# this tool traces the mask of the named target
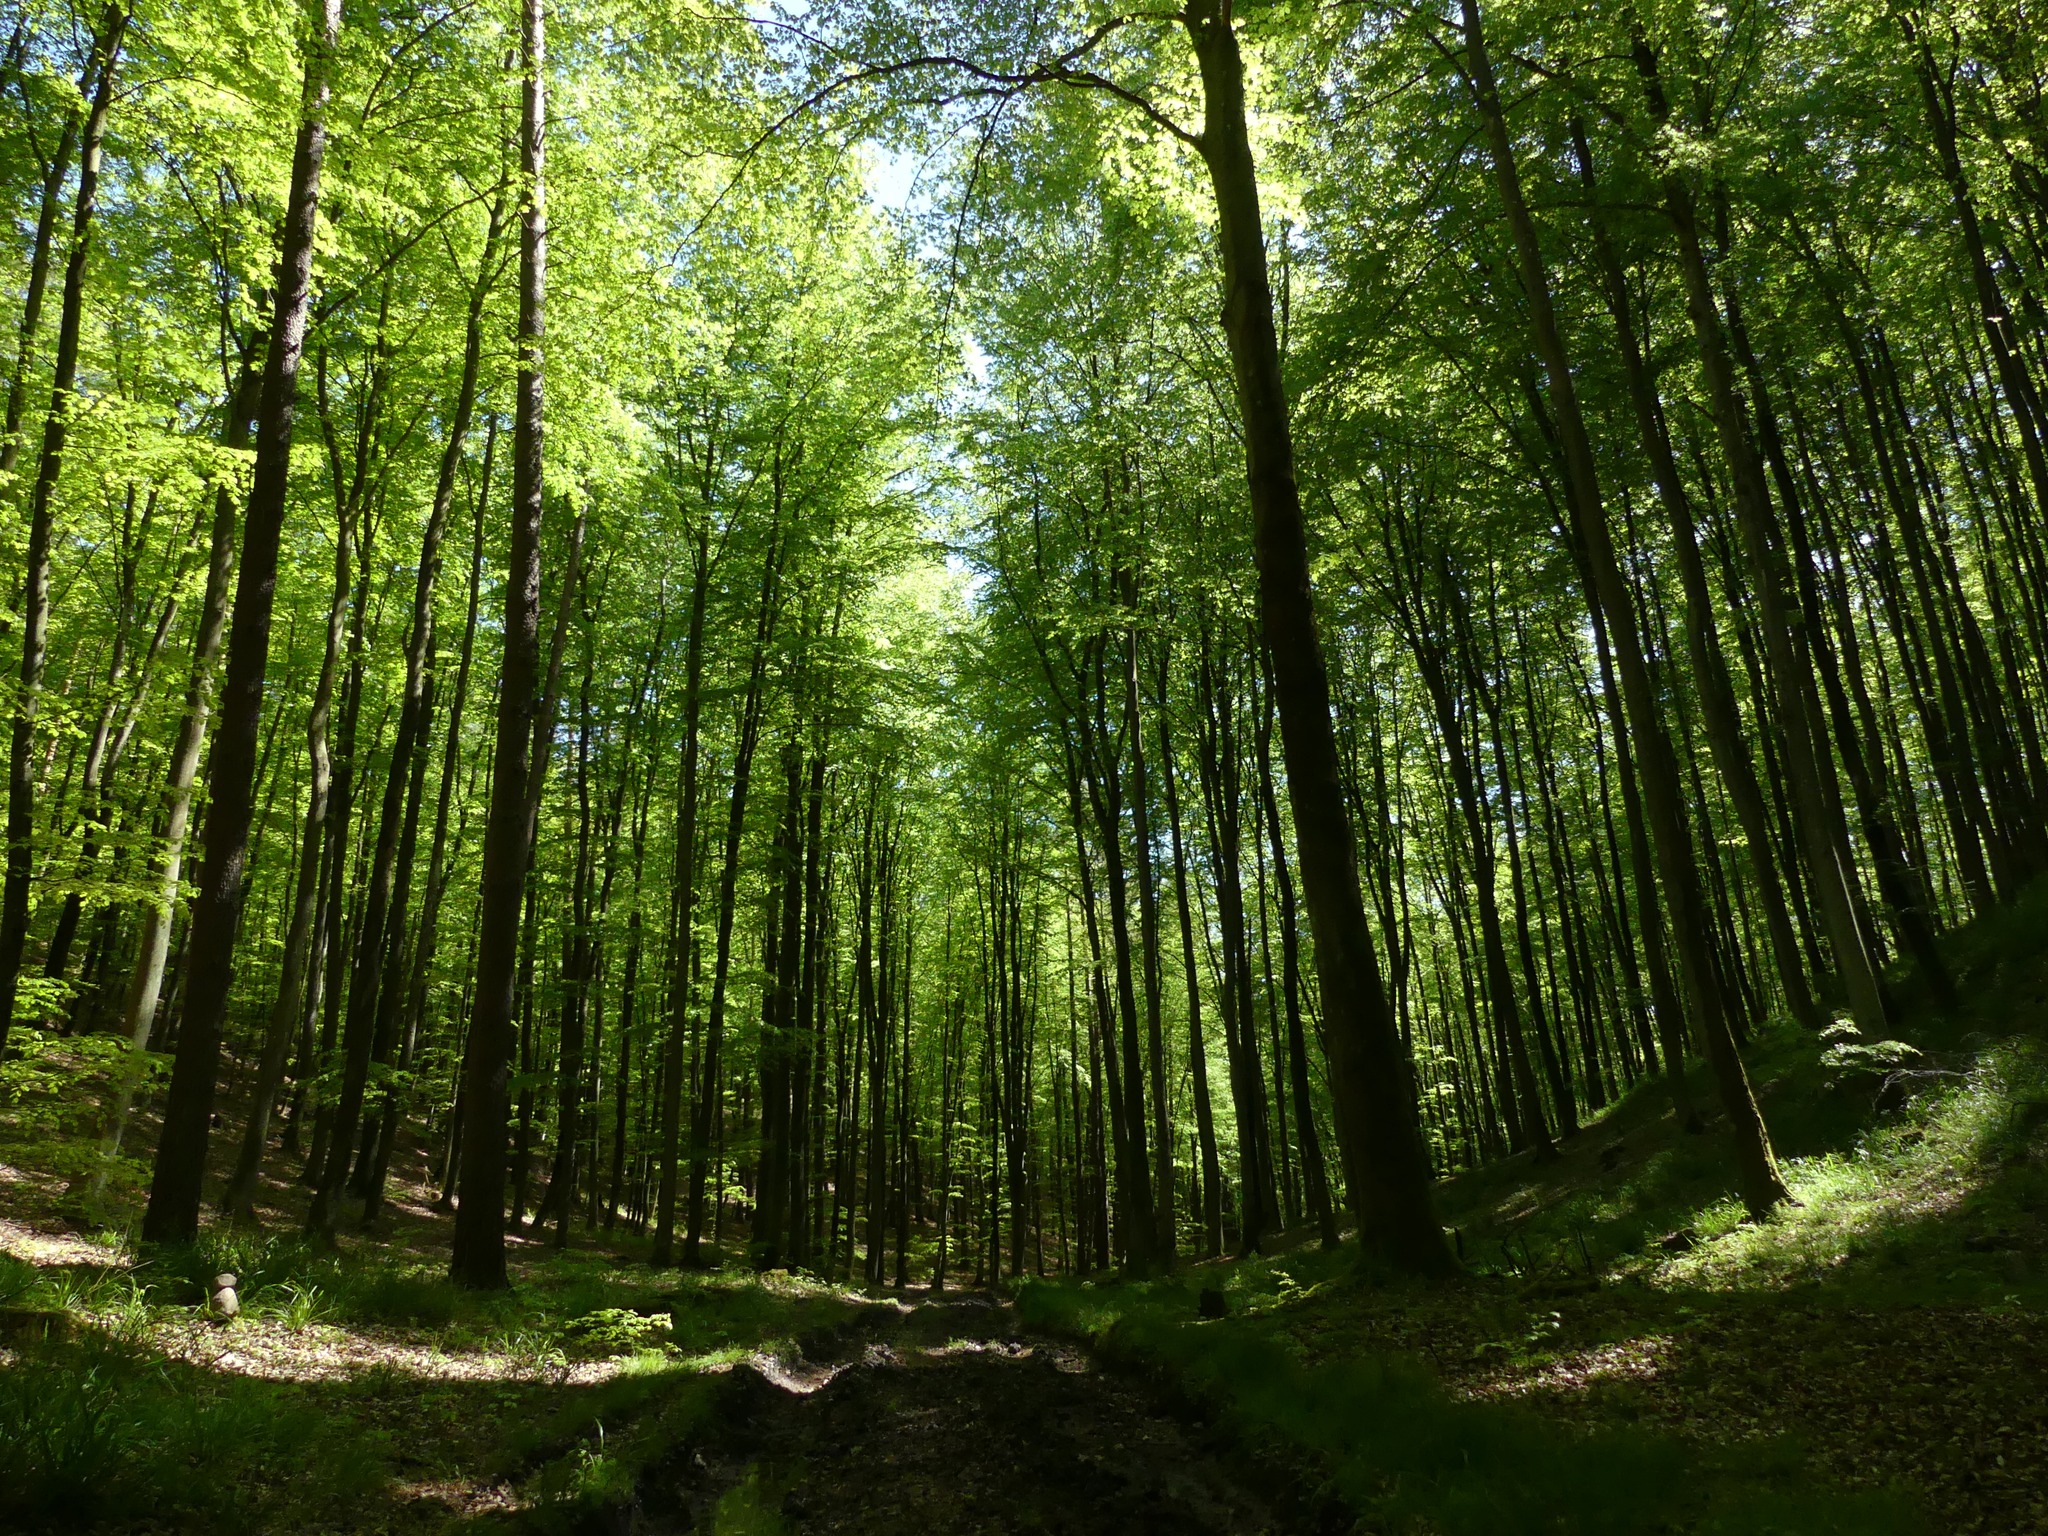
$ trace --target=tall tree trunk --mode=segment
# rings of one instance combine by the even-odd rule
[[[72,228],[72,245],[65,270],[51,394],[35,479],[30,494],[22,624],[22,650],[10,748],[4,884],[0,884],[0,1057],[8,1052],[29,923],[36,794],[34,745],[47,652],[55,494],[70,432],[83,319],[84,284],[91,253],[99,192],[102,148],[128,12],[118,2],[108,6],[93,44],[95,89],[81,135],[80,170]],[[21,387],[32,358],[26,332],[14,386]],[[19,421],[9,421],[7,440],[11,446]]]
[[[708,510],[695,539],[691,604],[686,634],[681,802],[677,812],[669,1030],[663,1055],[660,1163],[651,1264],[663,1269],[672,1263],[679,1174],[682,1110],[692,977],[693,930],[695,922],[704,628],[711,571]]]
[[[1383,984],[1359,886],[1355,840],[1343,793],[1325,666],[1316,627],[1306,535],[1300,502],[1244,95],[1244,71],[1229,0],[1197,0],[1184,15],[1203,81],[1204,125],[1199,144],[1214,190],[1224,271],[1224,319],[1245,441],[1262,630],[1271,649],[1302,881],[1324,1004],[1337,1137],[1364,1247],[1398,1270],[1443,1275],[1456,1266],[1434,1211],[1431,1170],[1412,1089],[1412,1074]]]
[[[484,840],[475,997],[464,1061],[465,1111],[458,1178],[459,1196],[451,1254],[451,1278],[472,1289],[502,1289],[508,1284],[505,1256],[506,1129],[514,1027],[513,1008],[530,831],[527,782],[540,766],[529,761],[538,667],[543,491],[543,354],[547,227],[545,201],[545,42],[543,0],[522,0],[520,54],[524,74],[520,142],[524,182],[510,543],[492,790]]]
[[[1219,1257],[1222,1247],[1221,1169],[1208,1076],[1208,1060],[1201,1013],[1199,973],[1190,907],[1177,778],[1169,724],[1167,653],[1162,644],[1159,662],[1159,758],[1168,812],[1189,1022],[1189,1054],[1201,1171],[1201,1213],[1204,1233],[1202,1258]]]
[[[1961,159],[1952,82],[1944,81],[1929,46],[1907,7],[1900,5],[1893,12],[1914,56],[1914,65],[1943,177],[1948,184],[1958,229],[1962,233],[1980,316],[2002,392],[2006,395],[2041,517],[2048,521],[2048,446],[2041,438],[2048,415],[2021,353],[2013,345],[2018,334],[1991,264],[1975,201]]]
[[[1724,1109],[1730,1119],[1744,1204],[1760,1218],[1788,1197],[1729,1022],[1719,983],[1705,948],[1708,923],[1685,826],[1675,758],[1659,714],[1633,601],[1620,568],[1598,488],[1597,472],[1568,356],[1551,304],[1549,278],[1522,186],[1475,0],[1459,0],[1472,93],[1484,130],[1502,204],[1512,234],[1532,335],[1543,367],[1563,452],[1574,526],[1619,663],[1622,691],[1643,772],[1643,787],[1672,928]]]
[[[474,412],[483,342],[483,308],[493,276],[503,203],[499,198],[491,205],[477,279],[471,289],[466,316],[462,368],[439,464],[435,490],[421,540],[413,598],[404,645],[405,669],[398,720],[379,812],[378,830],[364,894],[364,913],[357,934],[343,1036],[343,1072],[336,1130],[307,1215],[308,1231],[330,1238],[337,1218],[336,1206],[349,1169],[377,1036],[390,1030],[395,1000],[383,986],[395,952],[402,947],[405,903],[392,904],[401,836],[408,825],[416,827],[416,800],[408,816],[406,789],[415,779],[431,717],[429,674],[434,641],[433,596],[443,563],[441,550],[463,451]],[[267,1100],[259,1096],[251,1119],[267,1118]]]
[[[329,843],[328,817],[333,778],[329,726],[351,587],[346,527],[336,528],[334,572],[322,667],[307,718],[308,782],[300,850],[278,987],[266,1030],[257,1083],[235,1167],[222,1198],[221,1211],[240,1221],[252,1221],[270,1113],[294,1034],[306,1012],[306,986],[315,951],[314,935],[323,875],[333,863],[322,856]]]
[[[576,787],[578,821],[564,985],[556,1091],[557,1146],[547,1194],[557,1216],[553,1247],[565,1250],[579,1169],[584,1059],[595,969],[592,885],[594,875],[589,764],[591,731],[590,696],[595,670],[594,616],[589,616],[583,628],[584,672],[579,694]]]
[[[1339,1231],[1312,1100],[1305,1033],[1296,894],[1290,869],[1275,791],[1269,732],[1262,729],[1259,741],[1259,789],[1273,862],[1281,934],[1288,1084],[1293,1103],[1307,1209],[1326,1249],[1339,1245]],[[1261,668],[1270,674],[1270,657],[1261,648]],[[1270,695],[1271,683],[1268,674],[1265,689]]]
[[[63,192],[77,147],[81,121],[75,105],[66,111],[57,143],[44,169],[36,227],[31,246],[15,357],[0,434],[0,482],[11,482],[18,464],[22,422],[26,407],[29,384],[36,365],[36,346],[55,244],[57,223]],[[96,94],[95,73],[105,57],[96,40],[78,85],[81,101]]]
[[[481,472],[474,495],[472,541],[464,625],[449,709],[437,794],[435,823],[408,1003],[408,1029],[417,1032],[426,1020],[429,987],[439,941],[440,916],[448,878],[447,852],[450,814],[462,755],[462,732],[468,697],[481,592],[488,499],[492,481],[498,430],[496,415],[488,419]],[[465,803],[461,823],[466,827],[468,811]],[[450,1173],[453,1168],[453,1148],[451,1144]],[[459,1060],[455,1076],[460,1083]]]
[[[1145,1273],[1154,1266],[1157,1228],[1153,1182],[1147,1158],[1144,1101],[1144,1061],[1139,1032],[1139,1010],[1129,927],[1129,894],[1122,825],[1123,784],[1106,723],[1104,640],[1091,641],[1090,680],[1076,690],[1079,702],[1076,718],[1082,780],[1095,818],[1102,853],[1119,1033],[1109,1043],[1120,1043],[1121,1060],[1113,1065],[1112,1081],[1120,1087],[1125,1165],[1118,1173],[1119,1195],[1124,1207],[1126,1261],[1134,1272]]]
[[[1235,706],[1227,688],[1227,674],[1213,653],[1210,636],[1204,625],[1199,680],[1201,736],[1196,758],[1202,785],[1212,867],[1215,875],[1222,958],[1219,998],[1231,1068],[1230,1079],[1239,1150],[1239,1256],[1258,1252],[1264,1233],[1278,1221],[1277,1199],[1272,1176],[1254,1012],[1252,1006],[1242,881],[1239,758],[1232,718]]]
[[[66,895],[46,951],[43,971],[47,979],[63,980],[83,913],[85,891],[94,881],[102,840],[112,822],[112,777],[132,739],[163,642],[179,610],[177,583],[182,576],[183,555],[174,564],[172,589],[161,609],[150,640],[139,657],[134,657],[131,633],[137,622],[136,588],[140,559],[156,517],[161,488],[151,489],[138,524],[134,514],[135,488],[131,482],[124,505],[122,546],[104,695],[85,753],[78,791],[81,838],[75,885]]]
[[[1777,705],[1775,715],[1795,809],[1794,821],[1839,974],[1860,1027],[1881,1035],[1890,1017],[1870,937],[1861,922],[1848,850],[1831,834],[1830,799],[1837,792],[1802,622],[1784,590],[1781,531],[1776,524],[1762,465],[1749,432],[1700,239],[1695,198],[1681,171],[1667,167],[1663,179],[1666,213],[1674,229],[1687,304],[1717,436],[1729,471],[1736,521],[1756,591]],[[1633,51],[1654,116],[1662,123],[1670,118],[1654,59],[1639,33]]]
[[[1638,343],[1627,281],[1596,205],[1592,220],[1593,252],[1616,329],[1623,372],[1638,430],[1670,528],[1685,601],[1684,613],[1689,657],[1716,766],[1728,788],[1742,827],[1770,937],[1773,959],[1793,1017],[1804,1027],[1819,1028],[1821,1016],[1801,963],[1789,905],[1771,851],[1772,840],[1766,806],[1750,755],[1720,646],[1711,594],[1697,544],[1696,525],[1658,408],[1653,379]],[[1581,177],[1590,194],[1595,184],[1589,149],[1576,120],[1573,126]]]
[[[1129,1193],[1144,1173],[1141,1158],[1134,1157],[1127,1126],[1128,1104],[1123,1095],[1116,1040],[1116,1021],[1103,945],[1093,863],[1088,845],[1077,755],[1069,745],[1065,758],[1070,820],[1074,834],[1083,918],[1089,953],[1091,993],[1095,1012],[1094,1048],[1099,1047],[1101,1058],[1091,1058],[1091,1066],[1100,1065],[1107,1078],[1106,1092],[1097,1096],[1107,1104],[1108,1156],[1115,1168],[1114,1189],[1105,1173],[1099,1186],[1106,1204],[1114,1193],[1114,1223],[1104,1220],[1103,1262],[1112,1262],[1110,1251],[1119,1238],[1127,1249],[1135,1219],[1129,1203]]]
[[[699,1264],[706,1213],[706,1182],[711,1173],[714,1132],[722,1123],[723,1081],[722,1050],[735,908],[751,769],[762,718],[768,649],[777,610],[783,537],[779,516],[770,530],[765,554],[749,678],[738,722],[722,871],[718,890],[712,988],[707,1015],[703,1064],[693,1111],[688,1216],[685,1238],[685,1259],[691,1265]]]
[[[182,863],[228,612],[229,589],[235,566],[236,500],[232,483],[225,479],[216,484],[206,584],[197,620],[183,712],[165,770],[160,846],[151,875],[155,895],[143,909],[141,933],[125,994],[119,1028],[131,1046],[116,1086],[108,1121],[108,1156],[116,1150],[139,1080],[142,1053],[147,1049],[159,1002],[182,879]],[[255,361],[263,341],[259,334],[244,351],[222,434],[223,447],[243,449],[260,400],[261,372]],[[104,1166],[95,1177],[95,1188],[104,1187]]]
[[[1162,1024],[1163,958],[1161,947],[1158,892],[1152,852],[1153,834],[1139,675],[1139,635],[1133,623],[1124,632],[1124,718],[1132,759],[1130,788],[1143,960],[1148,1066],[1152,1101],[1153,1175],[1156,1264],[1169,1273],[1175,1261],[1174,1176]],[[1136,608],[1136,578],[1127,577],[1126,606]]]
[[[255,464],[243,536],[218,735],[211,756],[202,870],[185,951],[185,1004],[142,1237],[149,1243],[191,1242],[197,1235],[207,1145],[248,849],[258,739],[297,400],[297,383],[308,312],[329,99],[340,21],[340,0],[320,0],[319,20],[308,46],[302,102],[258,418]]]

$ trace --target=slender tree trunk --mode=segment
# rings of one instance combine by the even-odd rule
[[[1239,764],[1226,674],[1214,658],[1205,625],[1199,681],[1202,731],[1196,759],[1202,783],[1211,862],[1215,874],[1222,957],[1219,997],[1230,1064],[1230,1080],[1239,1151],[1239,1256],[1258,1252],[1264,1234],[1278,1218],[1267,1141],[1262,1078],[1252,1006],[1242,881]]]
[[[22,651],[10,749],[4,884],[0,884],[0,1057],[8,1054],[29,922],[36,796],[34,745],[47,652],[55,494],[70,433],[83,320],[84,284],[91,253],[99,192],[102,148],[128,12],[118,2],[108,6],[93,44],[95,88],[83,129],[71,246],[63,283],[51,398],[28,513],[28,535],[22,615]],[[32,360],[27,329],[13,387],[21,388]],[[6,439],[10,453],[19,426],[11,397]]]
[[[1152,852],[1153,834],[1139,675],[1139,634],[1133,624],[1124,633],[1124,714],[1132,761],[1130,786],[1143,960],[1148,1065],[1152,1103],[1155,1262],[1170,1273],[1175,1261],[1174,1176],[1162,1022],[1163,956],[1161,949],[1158,891]],[[1136,606],[1135,577],[1130,577],[1125,603]]]
[[[1776,720],[1795,809],[1794,822],[1840,976],[1859,1026],[1876,1035],[1886,1030],[1889,1012],[1870,939],[1859,918],[1854,876],[1845,847],[1831,834],[1832,762],[1826,756],[1827,738],[1814,691],[1813,672],[1801,622],[1784,591],[1780,532],[1771,508],[1763,468],[1749,433],[1700,240],[1695,199],[1681,172],[1667,168],[1663,180],[1666,212],[1674,228],[1688,308],[1717,435],[1730,475],[1736,521],[1755,587],[1776,694]],[[1653,57],[1639,35],[1634,52],[1655,117],[1664,122],[1669,116]]]
[[[695,540],[692,598],[686,636],[681,802],[677,816],[670,1022],[663,1058],[660,1166],[651,1264],[660,1269],[672,1264],[679,1171],[682,1110],[692,973],[691,963],[695,919],[704,628],[711,571],[708,511]]]
[[[1201,1206],[1204,1236],[1202,1258],[1218,1257],[1222,1249],[1221,1169],[1208,1076],[1208,1065],[1200,1002],[1199,972],[1190,908],[1177,779],[1169,722],[1166,654],[1162,646],[1159,673],[1159,759],[1168,812],[1189,1019],[1189,1053],[1202,1181]]]
[[[1544,370],[1563,451],[1575,529],[1620,663],[1622,691],[1643,770],[1643,785],[1673,930],[1724,1109],[1730,1120],[1744,1202],[1759,1219],[1788,1197],[1704,946],[1708,927],[1685,826],[1675,760],[1657,708],[1633,602],[1620,568],[1598,489],[1597,471],[1566,349],[1551,306],[1549,278],[1524,195],[1475,0],[1460,0],[1472,92],[1484,129],[1502,203],[1513,238],[1531,330]]]
[[[150,877],[156,893],[142,911],[142,925],[123,1003],[119,1029],[132,1047],[118,1082],[108,1120],[108,1156],[116,1149],[130,1109],[158,1008],[182,877],[183,858],[227,618],[229,590],[235,567],[236,501],[233,484],[225,480],[216,484],[206,585],[197,621],[184,708],[165,770],[160,846]],[[243,449],[260,397],[261,372],[254,362],[262,343],[260,335],[245,352],[221,437],[225,448]],[[95,1177],[95,1188],[104,1187],[104,1167]]]
[[[244,529],[218,736],[211,756],[202,871],[184,958],[189,980],[143,1234],[146,1243],[190,1242],[196,1237],[207,1146],[248,849],[256,756],[295,418],[298,374],[308,313],[329,96],[340,21],[340,0],[320,0],[320,18],[307,51],[303,96],[258,419],[255,466]]]
[[[1339,1231],[1311,1093],[1305,1031],[1296,894],[1283,836],[1267,734],[1262,733],[1260,744],[1260,792],[1270,845],[1277,895],[1281,939],[1289,1090],[1294,1103],[1296,1130],[1302,1165],[1302,1178],[1308,1213],[1315,1221],[1324,1248],[1338,1246]],[[1270,659],[1262,653],[1262,664],[1270,671]]]
[[[408,1033],[416,1034],[424,1025],[428,1010],[428,996],[439,943],[440,915],[448,878],[447,853],[450,813],[461,756],[463,727],[480,602],[486,515],[497,441],[497,419],[492,416],[487,429],[481,473],[473,511],[473,534],[464,627],[451,699],[437,795],[435,823],[407,1006]],[[461,1081],[467,1034],[457,1026],[455,1082],[441,1194],[435,1209],[444,1213],[452,1208],[462,1103]],[[465,968],[464,1015],[467,1011],[469,969]],[[461,825],[466,828],[468,811],[465,804]]]
[[[547,223],[544,195],[545,123],[545,45],[543,0],[522,0],[520,54],[524,74],[520,144],[524,180],[510,546],[492,791],[484,839],[475,999],[464,1063],[465,1108],[450,1275],[458,1284],[475,1289],[502,1289],[508,1284],[504,1244],[508,1091],[513,1049],[513,1005],[530,834],[528,781],[539,765],[529,761],[537,682],[543,493],[543,353]]]
[[[688,1216],[685,1238],[685,1260],[693,1266],[701,1262],[701,1245],[706,1215],[706,1183],[711,1174],[714,1131],[722,1126],[723,1082],[722,1049],[736,899],[751,768],[761,722],[768,648],[777,604],[782,539],[779,524],[770,530],[764,563],[749,679],[741,710],[734,757],[723,865],[718,889],[712,987],[707,1014],[703,1066],[693,1109]]]
[[[235,1167],[222,1197],[221,1210],[239,1221],[254,1221],[253,1203],[267,1140],[268,1121],[291,1043],[304,1012],[322,875],[333,863],[322,856],[329,839],[328,817],[333,777],[329,727],[350,589],[347,528],[336,528],[335,565],[322,668],[307,719],[308,785],[299,858],[278,988],[266,1030],[257,1083]]]
[[[1257,180],[1248,136],[1243,66],[1228,0],[1197,0],[1185,17],[1203,81],[1204,129],[1199,142],[1215,193],[1224,270],[1224,319],[1244,432],[1262,627],[1271,650],[1303,886],[1324,1004],[1337,1137],[1363,1245],[1397,1270],[1442,1275],[1456,1267],[1434,1212],[1431,1169],[1413,1093],[1412,1075],[1380,974],[1359,888],[1355,839],[1344,797],[1330,709],[1329,685],[1316,628],[1307,545],[1267,269]]]
[[[1118,1188],[1125,1224],[1124,1244],[1127,1264],[1139,1274],[1152,1268],[1157,1231],[1153,1184],[1146,1151],[1143,1062],[1139,1033],[1137,987],[1132,973],[1128,878],[1122,842],[1122,781],[1109,746],[1109,734],[1103,722],[1102,645],[1098,642],[1091,666],[1095,687],[1078,690],[1082,705],[1076,715],[1082,779],[1096,822],[1102,852],[1119,1032],[1105,1045],[1120,1044],[1120,1060],[1111,1065],[1112,1083],[1120,1094],[1124,1163],[1118,1170]],[[1086,712],[1092,706],[1098,713],[1093,722]]]
[[[1684,594],[1688,652],[1716,765],[1730,792],[1746,842],[1776,966],[1792,1017],[1805,1027],[1818,1029],[1822,1017],[1802,967],[1790,910],[1774,858],[1767,811],[1731,689],[1717,631],[1711,594],[1696,540],[1696,525],[1659,412],[1654,384],[1636,336],[1627,281],[1597,209],[1593,218],[1593,251],[1616,328],[1623,370],[1638,429],[1670,527]],[[1590,154],[1577,123],[1573,124],[1582,179],[1591,192],[1595,186]]]
[[[55,245],[57,221],[63,192],[77,147],[81,121],[75,107],[66,112],[58,142],[44,170],[37,223],[31,247],[13,372],[10,378],[3,425],[0,429],[0,481],[11,482],[18,464],[22,422],[26,407],[30,378],[36,367],[36,345]],[[78,88],[81,101],[95,94],[94,75],[106,54],[96,44]]]
[[[335,1134],[309,1208],[307,1230],[330,1238],[337,1218],[336,1208],[349,1168],[377,1037],[391,1029],[395,999],[384,988],[394,952],[402,947],[404,903],[393,904],[400,839],[408,825],[416,827],[416,800],[408,813],[406,792],[422,759],[431,708],[429,672],[434,641],[433,596],[443,563],[441,550],[461,459],[474,412],[483,344],[483,307],[495,269],[495,252],[502,212],[502,200],[492,202],[476,283],[472,285],[466,317],[463,364],[422,539],[404,647],[405,670],[398,721],[380,807],[377,836],[366,883],[363,917],[357,932],[343,1037],[343,1073]],[[267,1119],[267,1100],[259,1096],[251,1120]]]

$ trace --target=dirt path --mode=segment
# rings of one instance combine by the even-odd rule
[[[1237,1459],[1216,1435],[1174,1417],[1135,1383],[1104,1373],[1071,1347],[1019,1333],[1010,1309],[973,1300],[917,1305],[835,1340],[806,1340],[806,1361],[734,1370],[711,1437],[643,1481],[636,1530],[720,1533],[843,1533],[852,1536],[948,1536],[954,1533],[1076,1533],[1080,1536],[1236,1536],[1296,1529],[1245,1485]]]

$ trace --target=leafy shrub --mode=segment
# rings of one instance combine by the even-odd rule
[[[643,1315],[623,1308],[602,1308],[572,1319],[563,1328],[564,1343],[570,1351],[586,1357],[599,1358],[631,1353],[665,1344],[671,1336],[671,1320],[668,1314]]]
[[[104,1138],[106,1106],[118,1096],[117,1079],[141,1087],[163,1073],[168,1058],[136,1054],[124,1038],[110,1035],[57,1036],[29,1028],[12,1033],[9,1056],[0,1061],[0,1099],[11,1138],[32,1146],[37,1169],[79,1186],[92,1185],[105,1200],[109,1192],[134,1194],[145,1184],[149,1163],[140,1155],[111,1153]],[[63,1007],[65,991],[50,994],[46,979],[23,976],[21,1006],[34,1008],[36,1018]]]

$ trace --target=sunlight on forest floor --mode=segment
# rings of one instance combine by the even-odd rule
[[[0,1172],[0,1514],[58,1510],[117,1529],[162,1516],[238,1529],[567,1530],[656,1496],[711,1531],[777,1531],[817,1479],[877,1478],[869,1494],[962,1514],[977,1500],[1070,1499],[1048,1430],[1022,1430],[1038,1461],[981,1463],[953,1448],[962,1423],[1061,1424],[1084,1440],[1154,1444],[1169,1466],[1248,1456],[1307,1500],[1288,1516],[1230,1514],[1219,1529],[1294,1529],[1337,1507],[1399,1529],[1463,1532],[1650,1530],[1680,1501],[1700,1533],[2048,1530],[2048,1046],[1984,1026],[2029,1019],[2042,967],[1988,956],[1975,1012],[1916,1026],[1915,1043],[1831,1044],[1779,1025],[1750,1042],[1751,1066],[1798,1204],[1757,1225],[1730,1199],[1719,1129],[1682,1135],[1660,1084],[1641,1083],[1540,1167],[1521,1157],[1447,1179],[1440,1196],[1469,1271],[1465,1284],[1426,1292],[1360,1273],[1354,1242],[1324,1254],[1306,1232],[1281,1234],[1270,1256],[1191,1263],[1167,1279],[1023,1280],[1015,1298],[881,1290],[738,1267],[732,1241],[705,1271],[651,1270],[640,1236],[591,1234],[558,1251],[538,1232],[511,1244],[515,1291],[478,1296],[445,1279],[446,1223],[418,1178],[397,1191],[384,1226],[323,1251],[296,1236],[297,1190],[279,1180],[264,1193],[265,1231],[210,1227],[201,1248],[139,1256],[124,1225],[82,1233],[64,1213],[77,1156],[10,1135]],[[1143,1393],[1106,1381],[1100,1363],[1158,1385],[1211,1430],[1195,1447]],[[240,1276],[244,1312],[229,1328],[211,1326],[199,1304],[216,1269]],[[930,1469],[898,1487],[885,1478],[890,1456]],[[1204,1317],[1203,1290],[1220,1292],[1225,1318]]]
[[[1761,1225],[1745,1221],[1739,1201],[1723,1200],[1699,1214],[1700,1245],[1648,1270],[1653,1283],[1670,1287],[1750,1288],[1798,1283],[1862,1256],[1888,1252],[1900,1262],[1935,1219],[1956,1216],[2001,1173],[2048,1149],[2048,1056],[2037,1041],[2014,1041],[1989,1049],[1961,1077],[1953,1074],[1891,1122],[1872,1128],[1850,1149],[1786,1162],[1787,1182],[1797,1203]],[[2009,1197],[1999,1203],[2003,1214],[2018,1220],[2022,1202]],[[1978,1241],[1994,1246],[2011,1233],[1985,1232]]]

